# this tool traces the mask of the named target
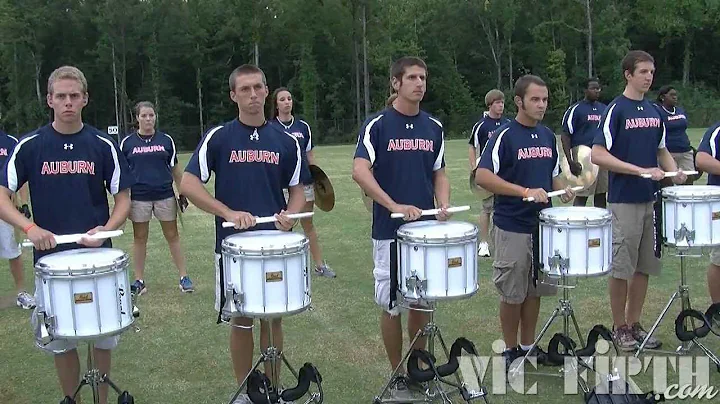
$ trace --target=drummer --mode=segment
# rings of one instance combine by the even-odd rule
[[[54,235],[84,233],[93,234],[99,231],[120,229],[124,224],[130,211],[130,187],[134,182],[127,163],[115,142],[97,129],[83,123],[81,114],[88,101],[87,82],[83,73],[75,67],[64,66],[53,71],[48,80],[47,104],[54,112],[53,122],[21,138],[8,160],[0,179],[0,219],[22,229],[35,246],[33,262],[50,253],[86,247],[111,247],[110,240],[83,239],[79,244],[56,245]],[[54,355],[55,366],[63,393],[68,398],[62,403],[69,404],[80,380],[80,368],[76,341],[55,340],[46,346],[41,345],[39,325],[34,322],[38,347]],[[99,340],[95,342],[94,356],[97,367],[101,373],[110,374],[111,350],[117,346],[119,336]],[[16,209],[10,197],[27,182],[29,186],[34,223]],[[100,403],[107,404],[108,385],[103,383],[100,387]],[[36,287],[36,313],[44,310],[44,302]],[[107,197],[107,191],[114,196],[114,207],[110,215]]]
[[[598,101],[601,91],[601,86],[598,78],[590,78],[585,81],[584,90],[584,99],[570,106],[562,118],[563,133],[561,139],[562,145],[571,173],[576,176],[580,175],[583,168],[579,161],[575,160],[578,156],[578,146],[585,146],[591,148],[600,118],[605,109],[606,105]],[[593,203],[595,207],[606,208],[606,195],[608,184],[608,172],[604,169],[600,169],[593,184],[578,192],[574,202],[574,206],[585,206],[589,196],[593,196]]]
[[[708,129],[705,133],[699,145],[695,163],[698,169],[708,173],[708,177],[707,184],[716,186],[720,185],[720,153],[717,152],[720,147],[720,121]],[[720,247],[714,247],[711,252],[710,261],[707,271],[707,278],[709,293],[713,303],[720,303]]]
[[[305,204],[303,189],[299,181],[302,162],[299,144],[294,137],[279,130],[265,120],[264,107],[268,91],[264,72],[256,66],[246,64],[235,69],[229,76],[230,98],[238,105],[239,115],[237,119],[211,129],[205,134],[190,160],[182,177],[181,192],[197,207],[215,216],[215,249],[216,297],[215,308],[219,313],[225,306],[223,291],[221,245],[224,238],[242,231],[269,230],[274,229],[290,231],[297,221],[289,219],[284,212],[300,212]],[[252,328],[253,320],[249,318],[234,317],[231,328],[230,351],[236,380],[240,385],[251,370],[254,345]],[[271,321],[275,347],[282,351],[283,339],[281,318]],[[268,321],[261,321],[260,342],[263,351],[269,346]],[[215,198],[203,186],[209,181],[211,172],[215,173]],[[273,216],[277,219],[276,223],[256,224],[256,216]],[[246,394],[242,394],[233,404],[252,403]],[[223,221],[235,222],[235,228],[222,228]],[[290,189],[287,207],[283,193],[284,188]],[[272,370],[266,362],[266,374],[272,381]]]
[[[649,275],[660,275],[660,262],[654,251],[654,192],[658,181],[664,178],[664,171],[677,171],[677,166],[665,146],[665,127],[659,113],[645,97],[652,83],[655,71],[654,58],[644,51],[632,50],[624,58],[621,65],[626,83],[624,93],[613,100],[603,114],[594,142],[592,153],[592,162],[609,171],[609,209],[612,214],[613,246],[613,257],[609,282],[610,300],[614,326],[613,335],[618,348],[624,351],[633,351],[648,335],[642,326],[640,320],[648,286]],[[651,336],[646,344],[647,349],[655,349],[661,347],[661,342]],[[687,176],[681,172],[672,179],[676,183],[683,183]],[[641,174],[650,174],[652,179],[641,178]]]
[[[552,206],[547,191],[564,189],[559,177],[560,172],[558,153],[555,135],[550,129],[540,123],[546,111],[548,100],[548,89],[541,77],[526,75],[516,80],[514,101],[518,110],[515,119],[500,127],[484,149],[477,168],[476,183],[482,187],[495,194],[494,227],[494,266],[493,280],[500,296],[500,307],[499,314],[506,350],[503,354],[507,371],[513,361],[527,355],[534,341],[540,306],[540,296],[556,295],[556,286],[533,282],[532,271],[533,261],[532,236],[539,227],[538,213],[543,209]],[[537,345],[530,356],[536,356],[538,363],[542,363],[547,354]],[[569,202],[574,196],[574,192],[569,187],[561,198],[563,202]],[[525,202],[522,198],[534,198],[534,202]],[[518,330],[520,330],[520,342],[518,345]]]
[[[368,196],[374,200],[372,230],[375,289],[375,301],[382,309],[380,326],[391,369],[396,369],[402,361],[403,338],[400,307],[396,305],[396,288],[391,283],[391,271],[398,272],[396,267],[391,268],[391,255],[397,230],[404,222],[399,219],[391,219],[391,213],[403,213],[405,222],[421,219],[422,209],[433,209],[436,201],[441,211],[436,218],[440,220],[447,220],[450,215],[445,209],[449,206],[450,184],[444,169],[444,133],[442,123],[419,108],[426,91],[427,67],[424,61],[415,57],[403,57],[392,63],[390,83],[397,96],[390,107],[369,117],[360,129],[353,165],[353,178]],[[391,383],[391,394],[394,399],[412,399],[409,387],[419,387],[403,375],[399,375]],[[408,318],[408,333],[412,337],[428,323],[427,314],[411,309]],[[413,348],[424,348],[426,339],[421,337]]]
[[[470,170],[473,171],[477,166],[477,161],[488,140],[499,127],[510,120],[502,116],[504,109],[504,101],[505,97],[503,92],[497,89],[492,89],[485,96],[485,105],[489,108],[481,119],[474,125],[471,131],[471,137],[469,141],[469,156]],[[482,211],[479,217],[480,233],[480,240],[478,246],[478,255],[482,257],[490,257],[490,249],[488,243],[489,230],[494,201],[492,195],[482,200]]]

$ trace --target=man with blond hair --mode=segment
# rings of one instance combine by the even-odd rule
[[[21,139],[10,155],[0,178],[0,219],[22,229],[34,245],[34,263],[47,254],[86,247],[111,247],[110,240],[83,238],[79,243],[56,245],[55,235],[83,233],[93,234],[99,231],[117,230],[124,225],[130,209],[129,187],[134,183],[125,159],[115,142],[97,129],[83,123],[82,111],[88,102],[87,82],[83,73],[75,67],[64,66],[55,70],[49,77],[47,103],[55,114],[52,123],[32,132]],[[62,390],[65,397],[61,404],[74,404],[73,396],[80,381],[80,367],[76,341],[56,339],[44,346],[40,341],[40,328],[36,314],[45,310],[41,289],[36,286],[36,311],[32,316],[38,347],[54,355],[55,366]],[[110,374],[111,352],[117,345],[119,336],[113,336],[95,341],[94,352],[95,363],[101,374]],[[27,182],[30,190],[34,222],[16,209],[10,197]],[[99,390],[101,404],[107,404],[107,385],[102,383]],[[114,196],[114,207],[111,215],[107,198],[107,191]]]
[[[504,109],[504,93],[496,88],[488,92],[485,97],[485,104],[488,109],[483,116],[472,128],[469,143],[469,156],[470,172],[476,169],[478,160],[486,144],[496,130],[510,120],[502,116]],[[493,210],[494,199],[492,195],[482,200],[482,210],[479,217],[480,233],[480,242],[478,248],[478,255],[482,257],[490,257],[490,249],[488,244],[490,223]]]

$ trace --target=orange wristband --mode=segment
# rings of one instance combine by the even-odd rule
[[[27,226],[24,229],[23,227],[23,231],[26,235],[27,233],[30,229],[31,229],[37,225],[35,223],[31,223],[31,224]]]

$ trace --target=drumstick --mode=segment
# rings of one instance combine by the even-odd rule
[[[314,212],[305,212],[303,213],[289,214],[286,216],[290,219],[300,219],[309,217],[313,217]],[[256,224],[269,223],[275,222],[278,220],[273,216],[268,216],[264,217],[255,217],[256,221]],[[235,227],[235,223],[231,222],[223,222],[222,225],[223,228],[228,228]]]
[[[467,206],[451,207],[446,209],[448,213],[453,213],[465,211],[470,210],[470,206],[465,205]],[[440,213],[441,209],[432,209],[428,210],[422,210],[421,216],[436,215]],[[405,215],[402,213],[392,213],[390,218],[403,218]]]
[[[119,236],[123,234],[123,230],[114,230],[112,231],[100,231],[92,235],[84,234],[56,235],[55,234],[55,238],[56,244],[62,244],[75,243],[79,242],[82,238],[95,239],[105,239]],[[21,243],[22,247],[33,247],[34,245],[31,240],[26,239]]]
[[[562,195],[566,193],[566,190],[562,189],[564,190],[559,190],[546,193],[548,197],[553,197]],[[584,187],[580,186],[577,186],[570,188],[574,191],[578,191],[583,189]],[[532,196],[527,198],[523,198],[523,201],[526,201],[531,202],[535,200]]]
[[[665,178],[677,176],[679,172],[665,172]],[[683,171],[681,172],[687,175],[695,175],[699,173],[696,171]],[[652,178],[652,175],[648,173],[644,173],[640,175],[642,176],[640,177],[647,178]]]

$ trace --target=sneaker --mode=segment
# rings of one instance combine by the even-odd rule
[[[613,339],[618,349],[624,352],[631,352],[635,350],[638,344],[636,340],[633,336],[632,330],[626,325],[625,325],[613,331]]]
[[[393,381],[390,388],[390,394],[393,399],[398,400],[413,400],[413,395],[409,388],[409,381],[406,376],[402,375],[397,375]]]
[[[230,404],[253,404],[253,402],[252,402],[247,394],[241,394]]]
[[[336,276],[335,272],[325,263],[321,264],[323,265],[317,266],[315,268],[315,274],[321,276],[331,278],[335,278]]]
[[[16,302],[17,306],[25,310],[34,309],[36,306],[35,298],[25,291],[21,291],[23,292],[18,293]]]
[[[638,347],[647,337],[648,333],[644,329],[638,321],[632,325],[631,330],[632,336],[638,344]],[[658,349],[663,344],[653,336],[651,336],[646,343],[645,348],[650,349]]]
[[[142,295],[146,293],[148,289],[146,287],[143,281],[139,280],[136,280],[131,286],[131,292],[136,294],[138,296]]]
[[[478,256],[483,257],[490,257],[490,255],[489,246],[487,242],[480,242],[478,248]]]
[[[185,276],[180,279],[179,287],[181,292],[188,293],[194,292],[194,288],[192,282],[188,276]]]
[[[536,357],[536,363],[540,365],[546,365],[548,362],[548,354],[538,345],[533,348],[531,352],[530,357]],[[524,357],[528,352],[520,347],[520,355]]]
[[[518,346],[505,350],[502,354],[505,360],[505,372],[508,373],[512,364],[515,360],[524,356],[525,352]]]

